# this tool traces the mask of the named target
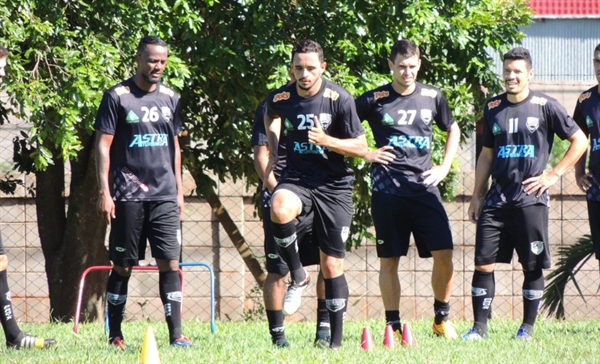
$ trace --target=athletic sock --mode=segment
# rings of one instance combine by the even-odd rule
[[[274,239],[278,247],[281,256],[288,266],[290,270],[290,275],[293,282],[300,283],[306,279],[306,273],[302,265],[298,251],[296,229],[296,223],[294,220],[284,224],[272,223]]]
[[[474,318],[474,327],[479,330],[483,334],[487,333],[487,322],[489,313],[493,299],[495,296],[495,283],[493,273],[488,273],[476,270],[475,270],[472,281],[472,299]]]
[[[437,326],[443,322],[448,320],[448,318],[450,310],[450,306],[449,302],[444,302],[434,299],[434,312],[435,316],[434,321]]]
[[[523,323],[528,325],[533,326],[536,320],[541,299],[543,295],[544,287],[544,278],[542,269],[538,269],[533,271],[524,272],[523,293],[523,298],[524,316]]]
[[[15,342],[21,339],[23,334],[18,325],[14,316],[11,300],[11,294],[8,287],[7,274],[7,270],[0,271],[0,319],[6,338],[6,342]]]
[[[326,292],[326,304],[330,319],[331,333],[331,348],[336,348],[341,347],[343,335],[343,326],[346,314],[347,304],[349,293],[347,282],[344,273],[341,276],[329,279],[324,279]]]
[[[181,317],[181,308],[182,300],[181,283],[178,271],[159,272],[159,293],[164,307],[165,317],[168,326],[169,332],[170,343],[183,336],[182,332]]]
[[[326,337],[330,335],[330,322],[329,311],[327,310],[326,301],[325,299],[318,299],[317,315],[316,338],[322,338]]]
[[[399,331],[397,332],[402,333],[401,319],[400,318],[399,310],[395,310],[387,311],[386,309],[385,313],[386,325],[391,325],[394,332]]]
[[[129,276],[122,276],[113,269],[111,272],[107,285],[107,305],[109,324],[109,341],[111,341],[115,338],[120,336],[123,340],[123,335],[121,329],[121,325],[125,312],[125,308],[127,297]]]
[[[271,336],[272,343],[274,344],[281,339],[285,339],[284,316],[282,310],[266,310],[266,313],[268,321],[269,328],[269,332]]]

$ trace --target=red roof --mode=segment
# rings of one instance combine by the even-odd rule
[[[570,17],[574,16],[577,17],[590,17],[588,16],[596,17],[600,16],[600,0],[530,0],[530,6],[534,11],[536,16],[547,16]]]

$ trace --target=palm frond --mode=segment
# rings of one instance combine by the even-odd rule
[[[541,311],[546,311],[549,318],[554,315],[558,319],[565,319],[564,298],[564,292],[567,284],[572,281],[579,294],[587,304],[585,298],[575,277],[581,268],[594,254],[594,247],[590,235],[587,234],[582,237],[573,245],[559,248],[558,253],[558,260],[557,264],[558,268],[546,276],[546,281],[550,282],[546,285],[542,300]]]

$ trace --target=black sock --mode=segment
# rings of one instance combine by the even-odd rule
[[[11,300],[11,295],[8,287],[7,276],[7,270],[0,271],[0,320],[6,337],[6,341],[12,343],[21,339],[22,332],[19,328],[13,312]]]
[[[181,308],[182,300],[181,283],[178,271],[159,272],[159,289],[161,300],[163,304],[165,313],[165,318],[168,326],[170,343],[183,336],[181,322]]]
[[[395,310],[387,311],[386,309],[385,313],[386,325],[391,325],[393,330],[394,331],[398,331],[401,335],[402,331],[401,321],[400,317],[399,310]]]
[[[495,296],[495,283],[493,273],[488,273],[475,270],[472,281],[472,299],[474,318],[474,327],[482,333],[487,333],[487,323],[489,312],[493,299]]]
[[[127,297],[129,276],[125,277],[120,275],[113,269],[111,272],[107,285],[107,304],[109,324],[109,341],[111,341],[115,338],[120,336],[123,340],[123,335],[121,329],[121,324],[124,316]]]
[[[448,320],[448,318],[450,310],[450,306],[449,302],[444,302],[434,299],[434,312],[435,316],[434,321],[437,326],[443,322]]]
[[[269,332],[271,336],[272,342],[274,345],[278,339],[285,339],[284,316],[282,310],[266,310],[267,320],[268,318]]]
[[[290,275],[293,282],[300,283],[306,279],[306,273],[302,265],[298,251],[296,229],[296,221],[294,220],[284,224],[272,223],[274,239],[277,244],[280,255],[287,264],[290,270]]]
[[[330,319],[326,304],[326,299],[318,299],[317,317],[316,338],[322,338],[326,337],[330,335]]]
[[[524,272],[523,293],[523,300],[524,314],[523,323],[528,325],[533,326],[536,320],[541,299],[543,295],[544,287],[544,278],[542,269],[538,269],[533,271]]]
[[[330,279],[324,279],[326,292],[326,305],[329,313],[331,329],[331,347],[336,348],[340,347],[342,343],[343,331],[343,326],[346,314],[347,304],[349,293],[347,282],[344,273],[341,276]]]

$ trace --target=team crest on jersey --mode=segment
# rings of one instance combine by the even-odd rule
[[[130,93],[130,91],[129,87],[125,86],[120,86],[115,89],[115,91],[117,94],[119,96],[123,94]]]
[[[323,130],[327,130],[328,128],[331,124],[332,118],[331,114],[325,113],[321,113],[319,116],[319,122],[321,125]]]
[[[139,121],[140,120],[138,115],[132,110],[131,109],[127,115],[125,120],[127,124],[134,123],[138,123]]]
[[[288,100],[290,97],[290,93],[286,91],[287,92],[283,92],[276,94],[273,98],[273,102],[276,102],[284,100]]]
[[[162,114],[163,116],[167,121],[167,122],[171,121],[172,115],[171,110],[170,108],[166,106],[162,106],[161,109]]]
[[[381,98],[388,97],[389,95],[389,91],[375,91],[374,94],[374,99],[375,101]]]
[[[492,131],[494,135],[497,135],[501,133],[501,129],[497,123],[494,123],[493,128],[492,126]]]
[[[175,96],[174,95],[174,91],[171,89],[163,85],[160,85],[159,92],[163,93],[171,97]]]
[[[591,118],[588,116],[586,116],[586,124],[588,127],[592,127],[593,126],[593,122]]]
[[[423,122],[427,125],[429,125],[432,119],[432,110],[428,109],[421,109],[420,112],[420,116]]]
[[[591,94],[591,92],[585,92],[587,93],[582,93],[579,97],[578,99],[579,103],[580,103],[589,98],[590,98]]]
[[[539,119],[535,117],[527,117],[526,124],[526,126],[530,133],[532,133],[536,131],[538,129],[539,125]]]
[[[339,93],[329,88],[326,88],[323,94],[323,97],[328,98],[330,98],[335,101],[339,98]]]
[[[342,226],[341,237],[344,242],[348,239],[350,228],[348,226],[344,226],[343,228]]]
[[[531,100],[532,105],[533,104],[537,104],[542,106],[546,105],[547,101],[548,101],[546,98],[533,96]]]
[[[488,103],[488,109],[490,110],[500,105],[501,104],[501,100],[499,98],[498,100],[492,101]]]
[[[394,123],[394,119],[387,113],[386,112],[381,122],[384,125],[393,125]]]
[[[433,98],[434,98],[437,96],[437,92],[436,90],[423,88],[422,90],[421,88],[421,95],[423,96],[427,96]]]
[[[541,241],[535,241],[530,243],[532,254],[533,252],[536,256],[537,255],[541,254],[544,250],[544,243]]]

